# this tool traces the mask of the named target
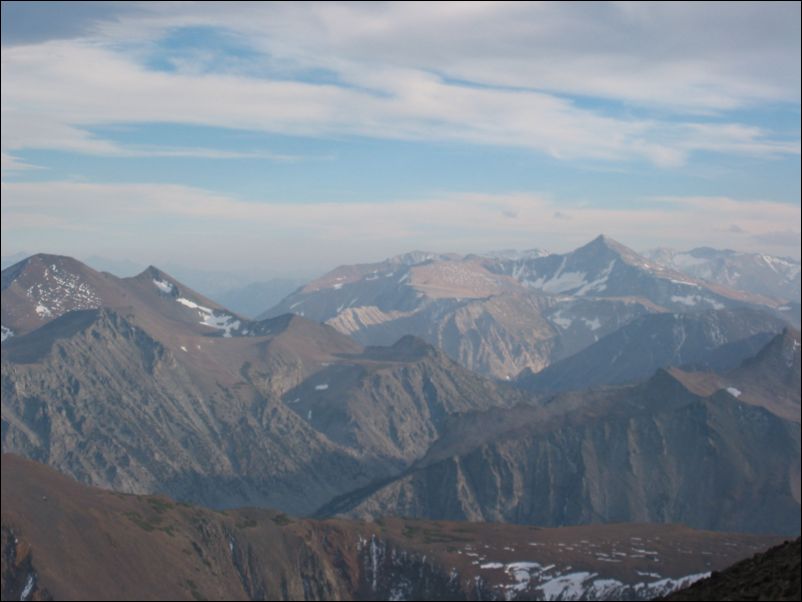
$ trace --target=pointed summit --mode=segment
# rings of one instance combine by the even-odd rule
[[[434,347],[419,337],[411,335],[405,335],[390,347],[394,352],[398,353],[400,357],[417,359],[422,357],[434,355],[436,352]]]
[[[586,256],[591,255],[602,256],[606,257],[614,255],[626,263],[640,267],[645,267],[649,264],[645,259],[633,250],[619,242],[603,234],[601,234],[585,245],[575,250],[572,255]]]
[[[773,372],[772,379],[787,379],[791,382],[795,382],[798,391],[800,384],[800,332],[790,327],[786,327],[782,332],[778,334],[753,358],[747,359],[739,369],[743,371],[756,371],[760,370]]]

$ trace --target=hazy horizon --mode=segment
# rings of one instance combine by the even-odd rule
[[[567,252],[603,233],[638,251],[662,245],[684,251],[701,245],[800,258],[800,11],[799,3],[682,4],[454,3],[427,5],[397,3],[217,4],[4,2],[2,6],[2,254],[50,252],[83,258],[94,255],[140,263],[282,275],[320,273],[337,265],[375,261],[414,249],[466,253],[511,248]]]
[[[225,266],[200,266],[178,262],[174,258],[166,257],[162,260],[132,259],[122,256],[106,256],[96,253],[81,255],[44,250],[29,251],[23,250],[2,256],[4,267],[38,253],[62,255],[73,257],[97,269],[110,272],[121,277],[136,275],[152,265],[169,273],[173,270],[184,272],[188,270],[197,270],[199,274],[229,274],[239,282],[244,283],[272,279],[287,279],[310,280],[320,276],[342,265],[380,262],[398,255],[415,252],[452,253],[459,255],[486,255],[504,252],[523,252],[531,250],[538,250],[553,254],[562,254],[572,251],[596,238],[600,233],[579,245],[558,249],[533,246],[526,248],[489,248],[478,250],[464,250],[423,248],[409,249],[387,255],[368,253],[360,255],[350,262],[326,263],[324,258],[320,258],[319,265],[302,266],[294,269],[287,269],[279,264],[237,269],[224,269]],[[633,248],[636,252],[641,253],[661,248],[672,248],[665,245],[658,245],[648,248]],[[710,245],[698,244],[691,247],[671,250],[683,252]],[[799,261],[798,257],[789,256],[783,257]],[[738,252],[748,252],[735,249],[723,249]],[[624,244],[621,240],[613,239]]]

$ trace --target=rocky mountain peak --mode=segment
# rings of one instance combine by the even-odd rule
[[[575,250],[572,254],[578,258],[580,257],[598,261],[613,258],[619,259],[630,264],[645,267],[646,260],[633,250],[613,239],[603,234],[601,234],[585,245]]]
[[[422,338],[411,335],[405,335],[394,344],[390,349],[405,357],[416,358],[435,355],[436,351],[433,346],[425,342]]]

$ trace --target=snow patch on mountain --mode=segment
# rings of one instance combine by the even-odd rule
[[[708,263],[708,259],[696,257],[688,253],[678,253],[673,256],[672,261],[673,266],[680,269],[703,265]]]
[[[675,284],[680,284],[688,286],[692,286],[697,288],[701,288],[699,284],[684,280],[675,279],[673,278],[669,278],[669,281]]]
[[[673,295],[669,298],[672,302],[681,304],[692,307],[704,302],[711,306],[714,309],[724,309],[725,306],[722,303],[718,302],[711,298],[700,295],[689,294],[684,296],[678,295]]]
[[[503,564],[499,562],[491,562],[487,563],[484,563],[480,565],[480,569],[499,569],[504,568]]]
[[[185,306],[198,311],[201,324],[223,331],[223,337],[232,337],[232,331],[238,330],[241,326],[241,322],[232,315],[227,313],[218,311],[198,304],[184,297],[180,297],[175,300]]]
[[[548,319],[562,329],[566,329],[570,328],[573,322],[571,318],[562,317],[562,310],[558,310]]]
[[[34,310],[40,318],[52,318],[60,316],[69,311],[81,309],[93,309],[101,306],[101,299],[95,290],[87,283],[82,280],[80,275],[68,271],[54,263],[46,267],[43,273],[41,281],[34,284],[25,290],[25,294],[36,304]]]
[[[552,294],[559,294],[588,286],[590,284],[585,280],[586,274],[583,272],[559,272],[550,279],[545,281],[541,278],[532,283],[532,286]]]
[[[36,583],[36,573],[32,572],[28,574],[26,581],[20,594],[20,600],[24,601],[29,599]]]
[[[544,600],[577,600],[586,599],[583,595],[590,588],[584,583],[597,574],[581,571],[559,576],[545,582],[537,588],[542,594]]]
[[[173,284],[167,281],[162,280],[154,278],[152,281],[156,287],[161,292],[165,294],[170,295],[174,293],[175,288]]]
[[[612,259],[608,265],[600,274],[598,278],[590,282],[585,284],[578,290],[574,294],[578,296],[583,296],[590,292],[603,292],[607,287],[607,281],[616,263],[616,259]]]
[[[589,329],[594,331],[600,329],[602,326],[602,321],[598,318],[591,319],[583,318],[582,320]]]
[[[601,577],[596,573],[585,571],[574,571],[561,574],[554,571],[554,565],[543,566],[536,562],[513,562],[505,565],[504,569],[513,581],[504,586],[504,597],[509,600],[516,599],[522,595],[535,595],[533,599],[552,600],[604,600],[627,599],[650,599],[666,595],[678,589],[686,587],[699,580],[708,577],[711,573],[702,573],[673,578],[664,578],[649,582],[640,582],[633,584],[627,584],[617,579]],[[485,563],[480,568],[496,568],[497,563]],[[643,576],[660,577],[657,573],[638,573]]]

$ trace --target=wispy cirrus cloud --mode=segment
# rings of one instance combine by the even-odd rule
[[[193,6],[139,3],[135,13],[92,24],[93,36],[155,38],[179,27],[218,27],[263,54],[261,63],[288,77],[304,68],[323,68],[347,82],[370,87],[397,69],[441,74],[453,80],[487,86],[535,90],[696,112],[725,110],[761,102],[800,100],[799,7],[796,3],[705,3],[613,2],[592,4],[548,2],[450,2],[433,5],[400,2],[372,3],[309,2],[305,3],[226,4],[200,3]]]
[[[39,169],[39,166],[34,165],[21,160],[14,156],[3,152],[0,156],[1,161],[0,165],[2,169],[3,174],[34,169]]]
[[[412,4],[289,4],[247,5],[240,11],[208,3],[178,6],[142,4],[113,19],[87,21],[85,36],[3,48],[3,90],[3,149],[50,148],[109,155],[136,152],[87,132],[92,126],[114,123],[179,123],[309,136],[352,136],[421,141],[452,141],[525,148],[565,160],[646,161],[662,167],[679,167],[696,151],[767,157],[800,154],[798,132],[775,132],[735,121],[701,122],[693,113],[720,112],[763,102],[798,102],[798,56],[787,52],[794,43],[793,7],[730,7],[723,17],[732,29],[721,26],[722,15],[707,8],[600,5],[580,10],[571,4],[461,3],[422,7]],[[231,49],[207,48],[171,62],[172,70],[154,69],[147,60],[154,44],[164,61],[179,50],[157,46],[171,31],[203,27],[235,37],[248,54],[226,63],[218,58]],[[584,97],[632,104],[658,112],[615,110],[610,106],[588,106]],[[756,23],[772,29],[774,36],[756,35]],[[717,21],[714,37],[705,26]],[[681,37],[669,24],[683,25]]]

